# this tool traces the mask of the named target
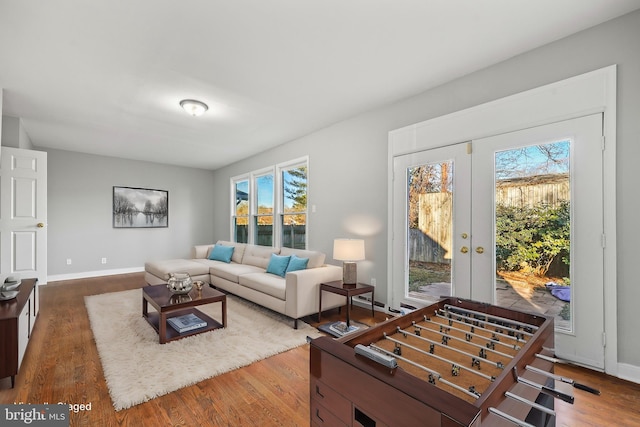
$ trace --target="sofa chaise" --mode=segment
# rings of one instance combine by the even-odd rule
[[[191,259],[175,259],[149,262],[145,263],[145,280],[149,285],[166,284],[171,273],[184,272],[189,273],[193,280],[201,280],[215,287],[236,295],[294,319],[294,329],[299,318],[319,312],[319,283],[342,280],[342,267],[325,264],[325,254],[317,251],[270,247],[224,241],[219,241],[214,245],[199,245],[192,248]],[[345,305],[344,296],[326,293],[322,296],[323,308],[330,309]]]

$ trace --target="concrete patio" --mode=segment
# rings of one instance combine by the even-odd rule
[[[497,305],[524,312],[544,314],[545,315],[554,317],[555,327],[570,331],[571,326],[569,320],[565,320],[560,317],[562,309],[566,303],[553,296],[548,290],[540,287],[533,288],[529,286],[518,286],[518,283],[511,284],[499,278],[496,282],[496,297]],[[412,292],[411,296],[422,299],[436,300],[443,296],[451,295],[451,283],[434,283],[429,285],[420,287],[420,292]]]

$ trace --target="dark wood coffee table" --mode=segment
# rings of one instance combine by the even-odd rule
[[[158,332],[160,344],[220,328],[226,327],[227,320],[226,299],[225,294],[206,285],[199,291],[194,288],[189,294],[181,295],[175,295],[170,292],[166,285],[156,285],[142,288],[142,315],[154,328]],[[204,327],[180,333],[166,323],[168,317],[180,316],[189,313],[193,313],[208,324]],[[222,302],[221,310],[222,324],[194,307],[201,305],[215,303]],[[156,312],[148,312],[148,304],[155,308]]]

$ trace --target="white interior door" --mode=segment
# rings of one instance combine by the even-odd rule
[[[37,278],[40,284],[46,284],[47,278],[47,152],[20,149],[8,147],[2,147],[0,155],[0,273],[2,282],[8,276],[15,276],[19,278]]]
[[[546,289],[537,289],[528,300],[528,311],[543,311],[541,298],[547,298],[552,288],[563,291],[562,316],[556,320],[555,352],[557,356],[600,369],[604,368],[604,289],[602,127],[602,114],[588,116],[473,141],[472,206],[472,299],[500,304],[496,294],[496,239],[499,232],[496,223],[498,200],[504,193],[502,187],[506,181],[521,181],[538,182],[566,171],[569,198],[570,228],[570,249],[561,256],[569,258],[569,276],[560,287],[555,281]],[[518,184],[518,198],[549,197],[541,203],[552,203],[553,194],[534,194],[533,188]],[[525,227],[517,232],[525,234],[531,231]],[[556,238],[550,245],[559,243]],[[539,192],[540,185],[534,185]]]

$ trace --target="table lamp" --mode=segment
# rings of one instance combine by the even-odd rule
[[[356,261],[360,261],[365,259],[364,240],[360,239],[334,239],[333,256],[334,259],[343,261],[343,283],[347,285],[355,285],[357,282],[357,270]]]

